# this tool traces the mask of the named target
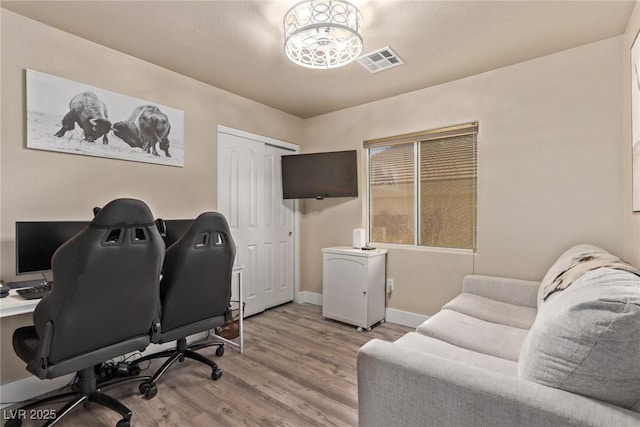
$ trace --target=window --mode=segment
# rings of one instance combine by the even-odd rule
[[[408,135],[365,141],[364,146],[368,151],[368,190],[369,240],[375,242],[394,243],[446,248],[476,249],[477,141],[478,123],[466,124]]]

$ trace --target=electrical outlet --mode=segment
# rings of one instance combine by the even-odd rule
[[[388,278],[386,281],[386,289],[387,293],[392,293],[394,290],[394,279]]]

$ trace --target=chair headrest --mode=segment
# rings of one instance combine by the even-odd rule
[[[184,235],[185,237],[194,236],[202,232],[211,231],[216,231],[229,233],[229,227],[226,218],[221,214],[217,212],[204,212],[197,217],[186,231]]]
[[[149,207],[143,202],[136,199],[123,198],[113,200],[103,207],[96,215],[91,223],[92,226],[103,227],[111,227],[118,226],[122,227],[137,226],[148,226],[154,224],[154,220],[153,215]]]

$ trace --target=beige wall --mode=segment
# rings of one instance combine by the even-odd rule
[[[216,128],[220,124],[295,143],[299,142],[303,120],[276,110],[107,48],[1,9],[2,28],[1,37],[1,96],[0,173],[0,228],[1,254],[0,271],[5,282],[15,278],[14,221],[21,220],[90,219],[92,206],[101,206],[116,197],[136,197],[147,202],[156,216],[168,218],[192,217],[203,211],[215,209],[217,197],[216,168]],[[179,168],[27,149],[25,133],[25,69],[32,69],[184,110],[185,123],[185,167]],[[1,381],[6,382],[18,376],[27,376],[23,366],[17,373],[9,367],[16,365],[6,359],[14,356],[9,347],[3,347]],[[2,334],[10,334],[17,322],[2,319]],[[20,316],[14,320],[29,323],[29,316]]]
[[[446,301],[459,292],[461,277],[472,272],[539,280],[553,260],[568,247],[579,242],[590,242],[617,253],[622,251],[622,175],[620,169],[622,130],[622,37],[617,37],[423,90],[309,119],[305,123],[304,152],[358,148],[360,159],[360,198],[305,202],[302,206],[301,282],[307,291],[322,292],[321,247],[351,243],[351,229],[365,226],[365,180],[362,141],[479,120],[478,151],[479,173],[478,190],[478,255],[427,250],[390,248],[388,259],[388,276],[395,279],[395,290],[389,302],[391,308],[430,315],[436,312]]]
[[[623,102],[624,108],[623,121],[624,137],[622,141],[623,194],[623,222],[624,226],[623,257],[636,266],[640,265],[640,213],[632,213],[632,157],[631,108],[631,66],[630,49],[640,29],[640,1],[636,3],[623,38],[623,81],[624,93]],[[640,117],[640,113],[636,112],[636,117]]]

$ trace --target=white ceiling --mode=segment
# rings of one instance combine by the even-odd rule
[[[364,54],[389,45],[404,61],[406,65],[371,74],[355,62],[334,70],[311,70],[294,65],[284,56],[282,22],[285,12],[298,0],[244,1],[76,1],[1,1],[2,7],[54,27],[286,112],[305,118],[443,83],[622,34],[634,7],[634,1],[461,1],[351,0],[362,10]]]

